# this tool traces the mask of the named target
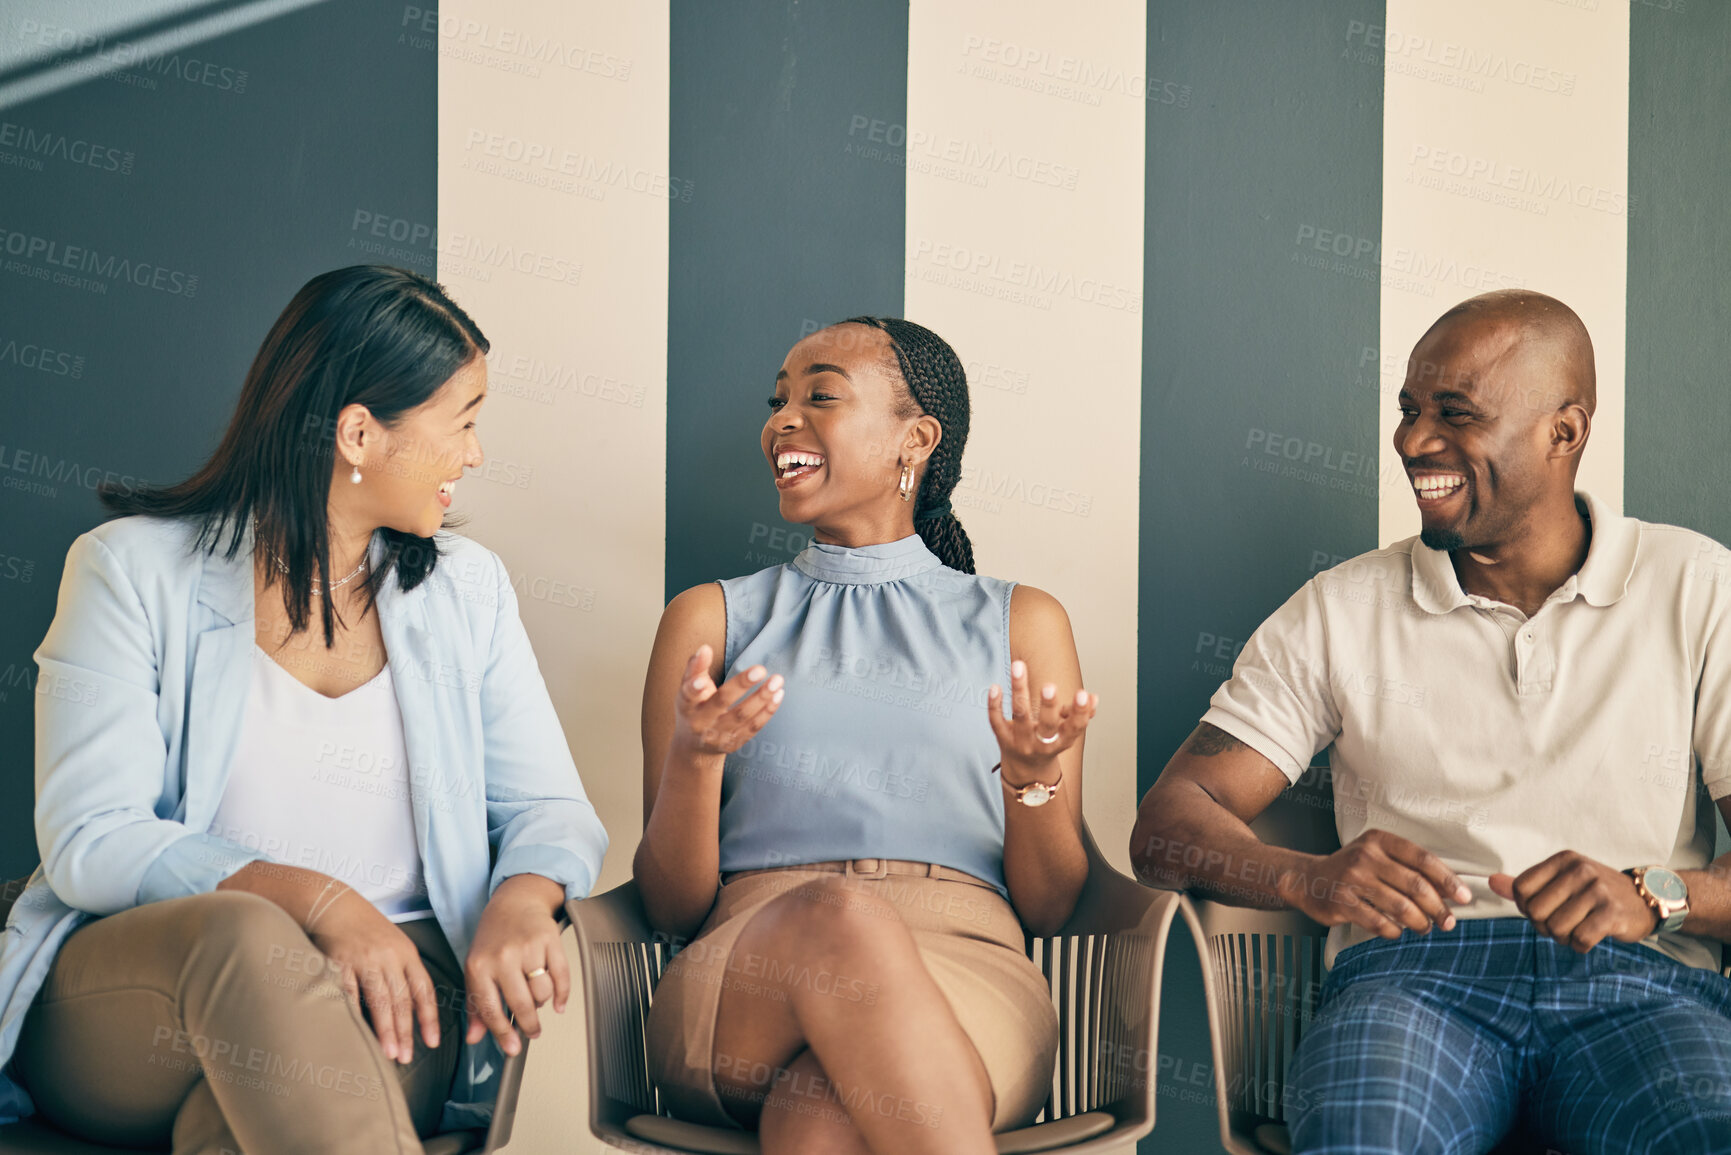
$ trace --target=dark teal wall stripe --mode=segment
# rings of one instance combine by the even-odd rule
[[[1354,30],[1383,22],[1383,4],[1360,0],[1297,5],[1257,0],[1200,5],[1171,0],[1150,5],[1148,75],[1184,79],[1197,93],[1187,111],[1150,104],[1148,116],[1140,545],[1139,745],[1144,788],[1193,725],[1230,666],[1234,648],[1318,567],[1376,546],[1379,293],[1374,255],[1335,255],[1379,242],[1381,230],[1382,71],[1359,58]],[[1328,235],[1353,238],[1339,247]]]
[[[248,367],[271,323],[302,284],[320,271],[373,260],[434,273],[433,225],[437,221],[438,37],[408,18],[397,0],[314,5],[155,57],[148,66],[105,76],[83,73],[78,83],[0,112],[0,231],[0,445],[0,849],[0,880],[33,868],[33,653],[48,629],[67,550],[76,536],[104,520],[93,489],[104,478],[173,482],[188,476],[215,446],[232,412]],[[75,12],[38,6],[39,23],[85,31]],[[24,14],[0,7],[0,36],[15,35]],[[131,40],[110,37],[112,55]]]
[[[1731,500],[1727,500],[1727,435],[1731,427],[1731,229],[1724,193],[1731,180],[1731,136],[1725,121],[1731,106],[1731,6],[1707,3],[1658,7],[1638,4],[1631,8],[1627,334],[1626,373],[1625,510],[1642,519],[1684,525],[1731,543]]]
[[[757,443],[776,373],[789,347],[812,327],[864,312],[900,314],[904,298],[905,170],[882,154],[859,156],[872,122],[906,124],[908,13],[905,1],[758,0],[720,5],[707,0],[672,0],[670,170],[692,186],[692,198],[670,205],[666,591],[669,597],[694,584],[789,561],[805,538],[778,518],[776,494]]]
[[[1149,9],[1147,75],[1191,86],[1190,106],[1147,105],[1138,675],[1139,791],[1145,791],[1197,720],[1248,634],[1318,568],[1376,546],[1379,292],[1374,250],[1381,236],[1382,61],[1365,51],[1366,29],[1384,24],[1384,4],[1370,0],[1332,0],[1296,5],[1273,0],[1152,0]],[[1188,966],[1174,974],[1164,1001],[1159,1069],[1211,1072],[1198,972]],[[1218,1151],[1211,1074],[1198,1099],[1162,1097],[1158,1128],[1145,1150]]]
[[[1731,180],[1731,139],[1724,122],[1731,105],[1731,8],[1721,4],[1631,7],[1625,469],[1624,512],[1649,521],[1683,525],[1731,544],[1731,501],[1727,501],[1726,433],[1731,432],[1731,284],[1725,273],[1731,262],[1731,223],[1724,206],[1724,191]],[[1731,836],[1720,822],[1717,852],[1731,851]]]

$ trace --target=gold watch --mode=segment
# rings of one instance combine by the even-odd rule
[[[1690,910],[1687,885],[1678,874],[1662,866],[1633,867],[1625,872],[1634,882],[1639,895],[1656,914],[1655,932],[1674,932],[1681,928]]]
[[[1002,779],[1005,788],[1010,791],[1015,800],[1026,806],[1035,807],[1043,806],[1055,796],[1063,780],[1063,775],[1061,767],[1058,779],[1050,784],[1035,781],[1023,786],[1014,786]],[[1001,769],[1001,762],[994,765],[991,772],[996,773]]]

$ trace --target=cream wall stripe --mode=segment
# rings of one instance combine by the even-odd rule
[[[502,555],[516,582],[521,611],[583,779],[612,840],[599,890],[626,880],[641,826],[641,761],[637,723],[644,666],[663,604],[668,197],[675,186],[668,173],[668,4],[541,0],[501,8],[475,0],[448,0],[432,19],[439,42],[439,276],[491,338],[490,396],[479,425],[489,462],[458,488],[456,508],[472,516],[467,532]]]
[[[1384,208],[1382,234],[1381,388],[1377,397],[1382,459],[1379,540],[1385,544],[1418,532],[1415,502],[1389,442],[1397,419],[1395,400],[1410,349],[1436,316],[1461,299],[1498,287],[1527,287],[1556,296],[1577,310],[1593,336],[1598,372],[1598,408],[1579,483],[1619,510],[1623,501],[1625,323],[1628,162],[1629,4],[1607,3],[1590,8],[1531,0],[1388,0],[1386,26],[1357,29],[1350,51],[1385,59]]]
[[[1124,866],[1136,797],[1136,656],[1139,435],[1141,365],[1146,8],[1140,2],[1101,0],[1083,21],[1060,6],[1028,0],[913,1],[910,18],[907,124],[904,131],[907,169],[906,315],[940,332],[957,350],[968,367],[974,413],[963,477],[952,502],[973,540],[981,571],[1043,588],[1063,602],[1073,623],[1086,684],[1101,695],[1101,713],[1087,741],[1087,820],[1106,855]]]

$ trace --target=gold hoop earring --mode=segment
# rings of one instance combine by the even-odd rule
[[[910,501],[913,495],[914,471],[912,466],[904,464],[901,472],[898,492],[901,500],[905,502]]]

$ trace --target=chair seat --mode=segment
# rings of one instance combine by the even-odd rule
[[[756,1133],[693,1124],[658,1115],[640,1114],[629,1119],[624,1126],[632,1136],[660,1146],[706,1155],[761,1155]],[[1080,1143],[1108,1132],[1117,1122],[1111,1114],[1095,1111],[999,1134],[994,1137],[1000,1155],[1028,1155]]]
[[[487,1132],[475,1130],[444,1133],[423,1140],[424,1155],[468,1155],[484,1150]]]
[[[1115,1116],[1102,1111],[1090,1111],[1067,1117],[1062,1119],[1007,1132],[994,1136],[999,1155],[1022,1155],[1076,1145],[1109,1132],[1116,1124]]]
[[[639,1114],[627,1120],[624,1127],[632,1136],[661,1146],[708,1155],[761,1155],[757,1133],[688,1123],[661,1115]]]
[[[1283,1124],[1265,1123],[1255,1127],[1252,1138],[1260,1148],[1271,1155],[1291,1155],[1292,1148],[1288,1130]]]
[[[75,1138],[34,1116],[17,1123],[0,1128],[0,1155],[112,1155],[116,1152],[140,1152],[138,1148],[106,1146]],[[459,1131],[433,1137],[424,1141],[425,1155],[464,1155],[482,1149],[486,1134],[478,1131]]]

